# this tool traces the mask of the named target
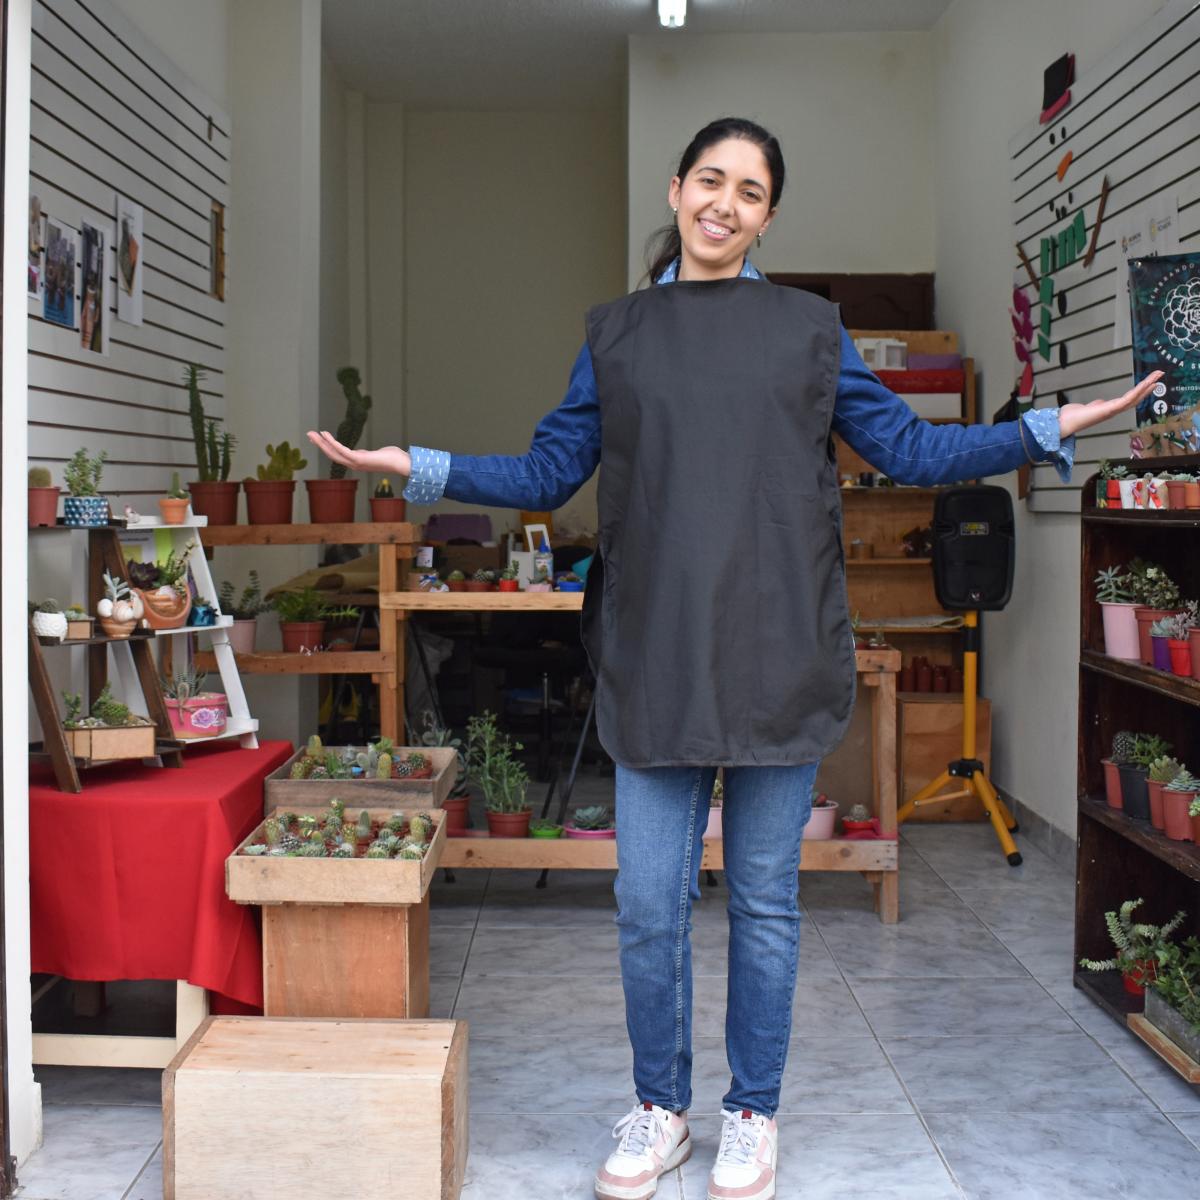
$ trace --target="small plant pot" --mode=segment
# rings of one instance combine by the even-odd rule
[[[149,590],[135,588],[131,589],[142,599],[145,619],[153,629],[171,629],[180,628],[185,624],[192,601],[190,591],[185,591],[181,596],[174,588],[165,586]]]
[[[616,829],[579,829],[570,824],[564,825],[563,836],[568,839],[613,840],[616,836]]]
[[[60,642],[68,635],[68,623],[64,614],[60,612],[34,612],[31,617],[33,632],[40,638],[50,639]]]
[[[1148,772],[1141,766],[1120,764],[1118,768],[1121,778],[1122,806],[1127,816],[1138,820],[1149,821],[1149,800],[1146,786]]]
[[[207,517],[208,526],[238,524],[238,495],[241,485],[238,481],[192,481],[188,486],[194,515]]]
[[[804,828],[803,838],[811,840],[827,840],[833,838],[838,809],[838,805],[821,796],[814,801],[809,821]]]
[[[156,750],[156,728],[149,724],[121,727],[92,727],[79,729],[63,730],[70,755],[95,762],[154,757]]]
[[[1168,639],[1169,659],[1170,670],[1175,675],[1185,677],[1192,677],[1192,657],[1189,639]]]
[[[118,621],[110,617],[98,617],[98,621],[103,634],[109,638],[122,639],[130,637],[137,625],[137,620]]]
[[[547,582],[541,582],[539,583],[533,583],[527,584],[526,592],[548,593],[553,591],[553,585]]]
[[[28,527],[53,526],[57,524],[57,512],[60,489],[56,486],[51,487],[28,487]]]
[[[467,580],[447,580],[447,586],[450,592],[462,593],[467,591]]]
[[[442,801],[441,808],[446,815],[445,820],[447,836],[456,836],[467,830],[467,814],[469,801],[468,797],[449,797]]]
[[[295,480],[246,480],[243,485],[246,493],[248,522],[252,524],[291,524],[293,519],[293,498],[295,487]]]
[[[355,501],[358,479],[305,480],[308,496],[311,523],[318,524],[353,523],[355,514]]]
[[[226,695],[219,693],[201,693],[185,701],[170,699],[165,700],[172,728],[177,737],[184,739],[196,739],[216,736],[224,731],[228,717],[228,701]]]
[[[1110,759],[1102,759],[1101,763],[1104,773],[1106,803],[1112,808],[1120,810],[1123,806],[1120,775],[1118,765]]]
[[[181,525],[186,520],[190,501],[186,498],[181,499],[168,497],[162,497],[158,499],[163,525]]]
[[[1115,659],[1123,659],[1130,663],[1138,661],[1140,654],[1138,646],[1138,619],[1134,615],[1134,611],[1137,606],[1132,604],[1113,604],[1103,599],[1100,603],[1100,615],[1104,620],[1104,653]]]
[[[529,836],[534,838],[549,839],[557,839],[563,836],[563,827],[558,825],[554,825],[547,827],[529,827]]]
[[[1147,607],[1139,605],[1134,608],[1134,615],[1138,625],[1139,653],[1140,661],[1149,666],[1153,665],[1153,650],[1150,631],[1150,627],[1158,620],[1163,617],[1176,615],[1176,610],[1165,610]]]
[[[203,628],[215,626],[217,618],[216,610],[211,604],[193,603],[187,619],[188,627]]]
[[[570,581],[562,580],[557,583],[557,590],[564,592],[580,592],[584,591],[585,585],[583,581]]]
[[[110,521],[110,506],[106,496],[90,496],[86,497],[68,496],[64,500],[64,523],[69,526],[86,527],[96,527],[108,525]]]
[[[1183,841],[1192,841],[1191,821],[1188,812],[1194,793],[1180,792],[1164,787],[1162,793],[1164,824],[1162,829],[1168,839]]]
[[[1165,784],[1161,781],[1147,779],[1147,789],[1150,812],[1150,822],[1153,828],[1162,831],[1164,827],[1164,820],[1163,791]]]
[[[493,583],[471,579],[463,580],[464,586],[464,590],[468,592],[490,592],[496,589]]]
[[[1200,509],[1200,480],[1184,482],[1185,494],[1185,507],[1191,509]]]
[[[1189,630],[1188,642],[1191,651],[1192,671],[1192,678],[1196,679],[1200,679],[1200,628],[1197,628]]]
[[[1172,670],[1171,661],[1171,656],[1167,637],[1151,634],[1151,665],[1156,669],[1168,672]]]
[[[859,821],[842,818],[842,825],[843,834],[847,835],[870,832],[874,831],[874,821],[870,819],[863,821]]]
[[[705,830],[703,836],[704,840],[723,840],[722,808],[718,806],[711,806],[709,812]]]
[[[314,622],[280,622],[280,627],[283,652],[299,653],[305,650],[316,652],[322,644],[325,626],[324,620]]]
[[[67,627],[67,640],[87,640],[93,636],[94,626],[94,618],[68,618]]]
[[[1100,481],[1104,485],[1108,508],[1117,508],[1121,507],[1121,502],[1120,481],[1116,479],[1109,479],[1111,480]]]
[[[1119,481],[1119,488],[1121,504],[1121,508],[1126,509],[1132,509],[1136,507],[1134,496],[1134,490],[1137,479],[1123,479]]]
[[[500,579],[497,585],[499,591],[508,593],[519,592],[520,588],[519,580]]]
[[[1169,500],[1169,508],[1174,509],[1180,509],[1186,507],[1186,481],[1167,480],[1166,483]]]
[[[494,812],[490,811],[486,813],[489,832],[492,837],[501,838],[524,838],[528,836],[532,809],[527,809],[519,812],[511,813]]]
[[[256,636],[257,621],[252,619],[246,620],[235,620],[228,629],[229,642],[235,653],[250,654],[254,652]]]
[[[1156,963],[1152,960],[1142,960],[1122,973],[1122,980],[1125,991],[1133,996],[1144,996],[1147,985],[1156,979]]]
[[[371,497],[370,504],[372,521],[379,523],[395,523],[404,521],[406,514],[406,501],[401,497]]]
[[[1200,813],[1189,817],[1191,825],[1192,841],[1200,846]]]

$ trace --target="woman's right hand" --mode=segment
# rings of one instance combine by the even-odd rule
[[[373,450],[354,450],[343,445],[328,431],[307,431],[309,441],[334,461],[352,469],[399,476],[407,479],[411,472],[411,460],[408,451],[396,446],[388,446]]]

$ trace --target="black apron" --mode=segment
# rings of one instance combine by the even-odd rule
[[[839,493],[830,429],[840,366],[840,324],[837,307],[806,292],[748,278],[654,286],[590,310],[586,328],[601,409],[602,441],[598,494],[599,546],[588,578],[582,620],[584,642],[597,680],[597,726],[602,745],[624,766],[804,764],[821,759],[841,741],[853,711],[856,668],[846,594]]]

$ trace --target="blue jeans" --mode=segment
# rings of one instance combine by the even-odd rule
[[[690,941],[692,901],[699,898],[698,874],[715,768],[679,767],[634,769],[616,766],[616,796],[618,936],[628,1031],[633,1050],[635,1091],[639,1099],[679,1112],[691,1106],[692,983]],[[771,1118],[777,1109],[788,1046],[799,946],[798,868],[802,833],[811,813],[813,785],[819,763],[798,766],[726,768],[723,825],[724,872],[728,891],[729,943],[726,1048],[733,1081],[722,1102],[725,1109],[747,1109]]]

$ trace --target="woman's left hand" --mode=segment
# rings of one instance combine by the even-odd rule
[[[1149,395],[1163,375],[1163,371],[1154,371],[1140,383],[1119,397],[1110,400],[1098,399],[1085,404],[1069,403],[1059,407],[1060,435],[1064,438],[1107,420],[1136,405]]]

